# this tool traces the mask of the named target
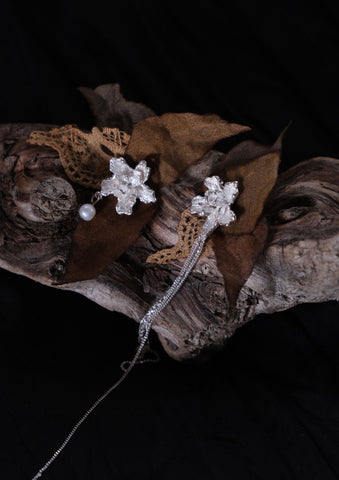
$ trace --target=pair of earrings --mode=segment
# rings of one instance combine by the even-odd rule
[[[152,203],[156,202],[155,192],[150,187],[146,185],[151,169],[147,165],[146,161],[139,162],[135,168],[131,168],[122,157],[117,158],[113,157],[110,161],[110,170],[113,175],[109,178],[103,180],[101,184],[101,190],[94,193],[90,203],[83,204],[79,210],[79,214],[82,219],[86,221],[90,221],[95,217],[96,213],[95,205],[104,197],[110,195],[114,195],[117,199],[116,210],[118,214],[131,215],[136,201],[139,200],[143,203]],[[191,213],[201,216],[206,216],[209,224],[215,224],[227,226],[231,222],[235,220],[235,215],[230,208],[238,193],[237,182],[228,182],[224,184],[218,176],[214,176],[205,178],[204,183],[207,188],[204,197],[200,196],[193,197],[191,208]]]
[[[170,301],[181,287],[201,255],[203,247],[209,235],[220,225],[226,226],[236,219],[235,214],[230,208],[238,194],[238,185],[237,181],[223,183],[217,175],[205,178],[204,183],[207,190],[203,196],[195,196],[192,201],[191,208],[191,213],[206,217],[202,230],[197,237],[187,258],[177,278],[161,299],[154,304],[142,319],[139,326],[139,344],[146,343],[153,323],[155,319]],[[110,170],[113,175],[109,178],[102,181],[101,190],[94,193],[90,203],[82,205],[79,210],[80,217],[86,221],[92,220],[96,213],[95,204],[105,196],[112,195],[117,197],[116,210],[118,214],[131,215],[135,204],[138,199],[143,203],[152,203],[156,201],[155,193],[146,183],[150,173],[150,169],[145,161],[141,161],[135,168],[131,168],[122,157],[118,158],[113,157],[110,161]]]
[[[152,305],[140,322],[138,337],[138,348],[133,358],[123,370],[122,376],[102,395],[97,399],[74,426],[63,442],[50,458],[31,480],[38,480],[64,449],[80,426],[102,401],[125,380],[141,356],[148,339],[153,322],[180,289],[200,257],[204,245],[209,235],[220,225],[226,226],[237,218],[230,208],[238,194],[238,185],[236,181],[223,183],[217,175],[205,179],[204,184],[207,189],[204,196],[195,196],[192,201],[191,208],[191,213],[206,217],[202,230],[198,235],[182,268],[174,282],[160,299]],[[102,181],[101,189],[92,196],[91,203],[82,205],[79,210],[80,217],[86,221],[92,220],[96,213],[95,204],[105,196],[112,195],[117,196],[116,210],[118,214],[131,215],[135,204],[138,199],[143,203],[152,203],[156,201],[155,192],[145,184],[151,172],[145,161],[141,161],[134,169],[128,166],[124,159],[115,157],[110,160],[110,170],[113,175],[109,178]]]

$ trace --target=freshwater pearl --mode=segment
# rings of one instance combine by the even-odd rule
[[[79,212],[79,214],[82,219],[86,221],[91,221],[94,217],[96,215],[96,211],[95,207],[91,204],[84,204],[80,207]]]

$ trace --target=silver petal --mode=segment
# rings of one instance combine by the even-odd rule
[[[239,182],[235,181],[233,182],[229,182],[225,183],[223,190],[223,199],[224,203],[232,204],[237,196],[238,194],[238,183]]]
[[[139,198],[141,202],[146,203],[152,203],[156,202],[156,198],[155,193],[151,188],[146,185],[142,185],[138,194],[138,198]]]
[[[125,158],[120,157],[118,158],[114,157],[110,159],[110,171],[115,174],[121,175],[125,175],[130,171],[134,171],[127,164],[124,159]]]
[[[113,182],[113,178],[112,177],[108,179],[104,179],[101,184],[101,193],[104,197],[105,196],[113,194],[114,188]]]
[[[144,184],[148,179],[151,169],[150,167],[147,167],[147,164],[145,160],[141,160],[135,168],[135,171],[140,171],[142,174],[142,178]]]
[[[235,220],[235,216],[234,212],[230,209],[228,205],[225,206],[219,209],[217,217],[218,222],[220,225],[227,226],[233,221]]]
[[[208,177],[204,180],[204,184],[208,189],[213,191],[214,190],[221,191],[221,180],[219,176],[211,176],[213,177]]]
[[[134,197],[131,196],[127,197],[122,197],[118,198],[118,201],[116,206],[116,210],[118,214],[120,214],[131,215],[133,211],[133,207],[135,204],[136,198]]]
[[[197,214],[202,216],[206,215],[205,210],[206,212],[207,204],[205,197],[200,196],[196,196],[192,199],[190,211],[193,214]]]

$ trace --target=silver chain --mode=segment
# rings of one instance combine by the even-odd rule
[[[104,394],[99,397],[74,426],[63,442],[51,457],[33,478],[32,480],[36,480],[41,477],[44,471],[52,464],[67,445],[80,426],[101,402],[124,381],[138,361],[148,340],[152,325],[155,319],[161,311],[165,308],[182,286],[189,274],[200,257],[201,253],[208,235],[214,230],[215,226],[212,228],[203,230],[197,237],[193,245],[190,253],[177,277],[171,286],[162,298],[155,303],[148,311],[141,321],[139,328],[139,346],[133,358],[130,362],[123,362],[122,367],[124,372],[121,376]]]
[[[43,473],[59,455],[67,445],[80,426],[100,403],[114,390],[124,381],[131,371],[137,362],[144,348],[147,341],[147,337],[143,342],[141,342],[132,360],[129,365],[121,376],[104,394],[99,397],[74,426],[58,449],[54,453],[51,457],[33,478],[32,480],[36,480],[41,477]]]
[[[206,240],[208,236],[216,228],[213,224],[209,229],[203,229],[201,233],[197,237],[193,244],[191,251],[178,275],[173,283],[166,292],[148,311],[141,321],[139,327],[139,342],[141,343],[145,338],[147,339],[152,326],[155,320],[160,313],[170,302],[182,286],[198,260],[202,252]]]

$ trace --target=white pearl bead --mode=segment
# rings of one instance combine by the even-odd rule
[[[95,207],[91,204],[84,204],[80,207],[79,212],[79,214],[82,219],[86,221],[91,221],[94,217],[96,215],[96,211]]]

